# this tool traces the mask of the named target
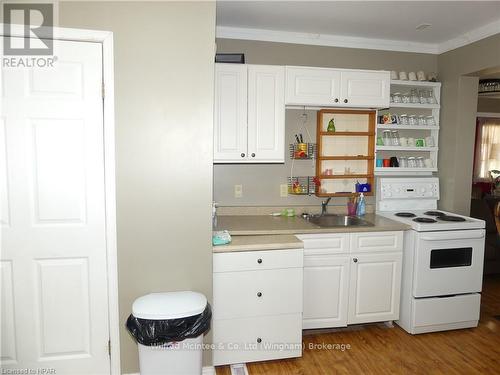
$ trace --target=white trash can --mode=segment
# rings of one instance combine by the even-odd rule
[[[138,343],[140,371],[140,375],[202,375],[202,351],[203,335],[210,327],[211,312],[205,296],[199,293],[188,291],[176,292],[154,293],[143,296],[134,301],[132,308],[132,314],[127,322],[127,327]]]

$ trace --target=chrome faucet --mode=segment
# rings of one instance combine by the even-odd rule
[[[328,198],[324,201],[321,202],[321,215],[323,215],[327,214],[327,206],[329,203],[331,199],[331,197]]]

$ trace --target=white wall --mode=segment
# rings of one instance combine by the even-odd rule
[[[123,374],[138,372],[137,346],[123,327],[135,298],[154,291],[193,290],[203,292],[210,300],[212,292],[211,213],[212,188],[213,68],[215,44],[215,2],[61,2],[60,7],[60,26],[64,27],[108,30],[114,33],[116,117],[117,213],[119,294],[121,328],[121,361]],[[207,353],[205,363],[211,363],[211,355]]]

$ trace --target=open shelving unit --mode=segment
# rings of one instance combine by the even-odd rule
[[[324,109],[317,112],[317,148],[316,171],[316,181],[320,182],[316,189],[316,195],[320,197],[333,197],[351,196],[355,191],[355,182],[372,184],[372,191],[364,194],[373,196],[374,178],[375,134],[376,112],[368,110],[350,110]],[[333,117],[335,124],[335,131],[327,131],[328,123]]]
[[[433,116],[435,125],[413,125],[385,124],[377,123],[376,128],[377,133],[376,137],[382,137],[383,130],[397,130],[401,137],[419,139],[432,138],[434,142],[433,147],[415,147],[387,146],[375,145],[375,151],[376,159],[388,159],[393,156],[398,157],[416,157],[421,156],[425,159],[430,159],[432,167],[416,168],[375,167],[374,170],[375,175],[390,175],[394,176],[401,175],[431,175],[437,171],[438,149],[440,122],[440,98],[441,82],[391,80],[391,94],[398,92],[402,94],[409,92],[413,89],[420,90],[430,90],[436,100],[436,104],[404,103],[391,103],[390,107],[379,111],[379,115],[389,114],[399,116],[403,114],[421,116]],[[375,159],[373,164],[376,165]]]

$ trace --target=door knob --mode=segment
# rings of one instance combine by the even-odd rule
[[[262,259],[260,257],[257,261],[258,264],[261,264],[262,263]]]
[[[357,258],[353,258],[353,262],[356,263],[358,262],[358,259]]]
[[[344,99],[344,103],[348,103],[348,99]]]
[[[336,103],[340,100],[337,98],[335,98],[334,101]]]
[[[254,157],[255,157],[255,153],[252,153],[251,156]]]
[[[257,338],[256,342],[257,340],[257,343],[261,343],[262,341],[262,339],[261,338]]]
[[[245,153],[241,153],[241,157],[245,157]]]
[[[259,291],[257,294],[258,297],[261,297],[262,295],[261,291],[260,293]]]

